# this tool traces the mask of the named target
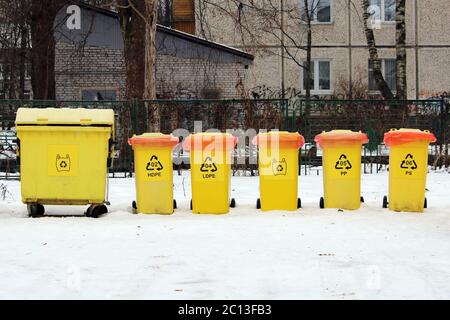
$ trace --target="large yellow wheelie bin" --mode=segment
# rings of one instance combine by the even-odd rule
[[[386,146],[390,147],[389,166],[389,198],[385,196],[383,199],[383,208],[388,208],[393,211],[418,212],[423,212],[427,205],[427,201],[425,197],[426,182],[426,178],[428,166],[428,150],[429,144],[436,141],[436,137],[428,131],[423,131],[416,129],[401,129],[397,130],[392,130],[384,134],[384,142]]]
[[[105,205],[106,193],[107,169],[112,163],[114,152],[114,111],[109,109],[94,110],[90,109],[48,108],[19,108],[16,117],[16,126],[19,148],[18,155],[20,159],[22,201],[27,205],[29,215],[33,217],[41,216],[45,213],[44,205],[80,205],[91,204],[86,213],[89,217],[96,217],[108,212]]]
[[[323,132],[315,137],[315,142],[322,148],[323,152],[322,160],[323,170],[324,197],[320,198],[320,208],[337,208],[349,210],[355,210],[360,208],[360,203],[364,201],[361,195],[361,162],[362,144],[368,143],[368,138],[366,134],[359,132],[354,132],[347,130],[336,130],[328,132]]]
[[[253,140],[253,144],[257,145],[259,150],[258,157],[260,182],[260,197],[257,201],[257,208],[263,211],[278,210],[295,211],[301,207],[301,201],[298,195],[299,155],[298,151],[304,144],[304,138],[299,133],[281,132],[276,131],[272,132],[258,134]]]
[[[136,201],[132,202],[133,213],[160,214],[172,214],[177,206],[173,196],[173,169],[172,150],[179,142],[178,138],[171,135],[165,135],[161,133],[145,133],[145,134],[133,137],[129,139],[129,143],[132,147],[134,151],[134,164],[136,184]]]
[[[190,152],[191,181],[192,187],[192,192],[191,209],[194,213],[203,214],[223,214],[228,213],[230,207],[235,207],[236,204],[234,199],[230,199],[231,161],[231,152],[235,147],[237,140],[234,136],[224,133],[197,133],[187,137],[183,144],[183,149]]]

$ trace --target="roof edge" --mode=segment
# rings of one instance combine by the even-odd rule
[[[159,24],[157,24],[157,30],[185,40],[208,46],[212,48],[218,49],[243,58],[253,61],[254,59],[254,55],[238,49],[216,42],[208,40],[204,38],[194,35],[178,30]],[[95,11],[101,14],[107,15],[118,19],[118,13],[114,11],[98,7],[84,3],[76,3],[79,6],[89,10]],[[74,3],[75,5],[75,1],[69,1],[69,3]]]

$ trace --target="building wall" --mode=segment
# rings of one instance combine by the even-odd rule
[[[442,92],[450,92],[450,32],[450,20],[447,15],[450,10],[450,0],[412,0],[407,2],[406,12],[407,40],[408,97],[412,99],[418,97],[427,97]],[[286,88],[300,89],[302,74],[302,68],[297,64],[306,58],[305,51],[295,49],[292,42],[286,40],[289,52],[294,52],[295,59],[285,58],[285,66],[283,75],[280,41],[272,36],[260,32],[264,24],[256,19],[254,28],[247,28],[258,37],[256,41],[245,31],[241,34],[235,22],[224,13],[216,8],[211,7],[202,11],[204,24],[197,23],[197,33],[207,35],[213,40],[217,39],[229,45],[255,54],[255,61],[249,68],[248,89],[261,86],[276,87],[280,88],[283,77]],[[353,5],[351,0],[332,0],[332,19],[331,23],[313,25],[313,58],[331,59],[332,90],[338,88],[338,81],[362,78],[363,82],[368,85],[368,53],[362,18],[362,7],[357,3]],[[395,58],[395,22],[382,22],[380,29],[374,31],[380,58]],[[304,25],[286,17],[285,24],[290,36],[298,43],[304,45],[306,41]],[[237,8],[226,4],[226,0],[214,0],[215,3],[225,8],[232,13],[236,13]],[[285,9],[298,7],[299,0],[285,0]]]
[[[88,46],[80,50],[70,44],[59,42],[56,47],[56,99],[61,100],[81,100],[83,90],[91,89],[100,90],[116,90],[118,100],[124,99],[125,91],[125,68],[122,50]],[[160,98],[177,98],[181,97],[198,98],[219,98],[230,99],[239,97],[236,86],[240,80],[245,81],[246,73],[245,65],[238,63],[215,63],[200,59],[184,59],[171,55],[157,54],[157,93]]]

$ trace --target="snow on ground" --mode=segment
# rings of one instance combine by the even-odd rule
[[[188,173],[175,177],[175,193],[179,208],[173,216],[131,215],[131,204],[135,193],[133,179],[110,179],[110,214],[100,219],[92,219],[81,217],[48,217],[36,219],[27,218],[25,205],[20,203],[20,184],[16,181],[3,181],[10,193],[0,204],[0,298],[41,299],[314,299],[378,299],[385,298],[414,299],[450,299],[450,219],[449,174],[444,172],[431,172],[428,177],[427,192],[429,207],[425,214],[407,213],[394,213],[381,208],[382,197],[388,192],[388,173],[363,175],[363,194],[366,201],[361,210],[353,212],[339,212],[333,209],[318,210],[318,201],[322,193],[322,176],[313,171],[311,175],[299,177],[303,209],[297,212],[279,212],[261,213],[255,209],[255,200],[258,196],[258,177],[233,177],[232,189],[238,205],[230,214],[221,216],[194,215],[189,212],[190,180]],[[84,207],[47,207],[48,214],[82,214]]]

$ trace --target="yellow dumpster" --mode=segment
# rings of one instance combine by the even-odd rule
[[[253,144],[257,145],[259,150],[258,156],[260,183],[260,197],[257,201],[257,208],[263,211],[280,210],[294,211],[301,207],[301,201],[298,197],[298,175],[299,171],[298,164],[299,160],[298,151],[304,144],[304,138],[299,133],[279,132],[271,132],[259,134],[253,139]]]
[[[422,212],[427,206],[427,201],[425,197],[426,179],[428,164],[428,145],[436,141],[436,137],[428,131],[423,131],[415,129],[400,129],[398,130],[392,130],[384,134],[384,142],[386,146],[390,147],[389,166],[389,198],[385,196],[383,200],[383,208],[388,208],[394,211],[417,212]]]
[[[59,109],[51,108],[41,109],[19,108],[16,117],[16,126],[19,149],[18,155],[20,159],[22,201],[27,204],[29,216],[41,216],[45,213],[44,205],[80,205],[91,204],[86,213],[89,217],[96,217],[108,212],[105,205],[107,173],[108,166],[112,164],[114,140],[114,111],[107,109],[98,110],[65,108]]]
[[[365,201],[361,195],[361,162],[362,144],[368,143],[368,138],[366,134],[359,132],[354,132],[347,130],[335,130],[328,132],[324,132],[315,137],[315,141],[323,151],[322,161],[323,169],[324,196],[320,200],[320,208],[337,208],[349,210],[355,210],[360,208],[360,203]]]
[[[190,155],[191,178],[192,192],[191,209],[194,213],[203,214],[223,214],[228,213],[230,207],[235,207],[236,204],[234,199],[230,199],[231,161],[231,152],[236,145],[237,139],[230,134],[218,133],[199,133],[188,136],[183,144],[184,150],[189,151]]]
[[[173,196],[173,170],[172,151],[179,141],[176,137],[159,133],[146,133],[142,135],[134,136],[129,139],[129,143],[132,147],[134,151],[134,161],[136,184],[136,200],[132,205],[134,213],[161,214],[172,214],[177,206]]]

